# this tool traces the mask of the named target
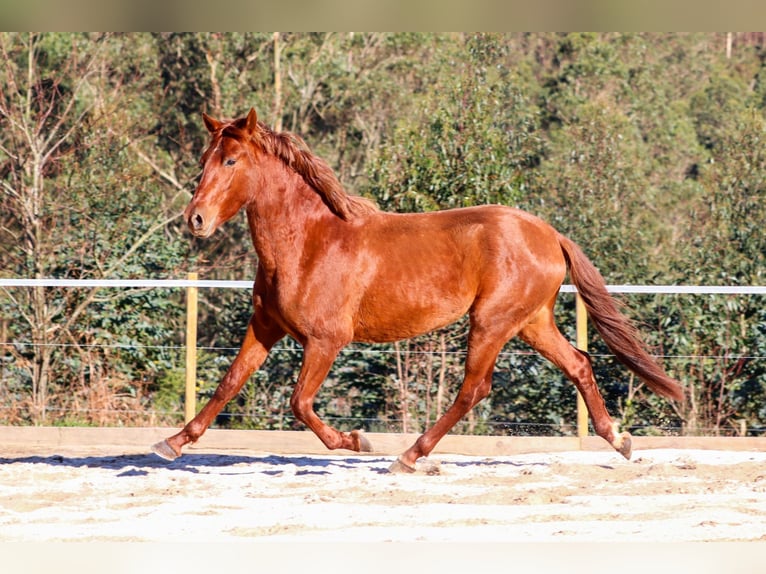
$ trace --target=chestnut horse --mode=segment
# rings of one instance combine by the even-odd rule
[[[391,471],[412,472],[418,459],[427,456],[443,436],[490,391],[495,360],[507,341],[517,335],[560,368],[582,393],[596,433],[628,459],[631,453],[631,436],[611,420],[596,384],[588,355],[571,346],[554,324],[554,304],[567,269],[598,331],[617,358],[658,394],[682,401],[682,388],[653,361],[606,288],[602,277],[576,244],[530,213],[504,206],[490,205],[433,212],[401,214],[382,212],[369,200],[347,194],[329,166],[310,151],[302,139],[288,132],[278,133],[261,124],[252,108],[246,117],[224,122],[202,115],[212,140],[201,158],[203,174],[184,216],[192,235],[206,238],[244,207],[259,263],[252,294],[253,310],[239,353],[208,403],[179,433],[153,446],[154,452],[169,461],[181,455],[182,446],[199,439],[222,408],[236,395],[276,342],[288,334],[303,346],[303,362],[290,404],[296,418],[308,426],[329,449],[372,450],[361,431],[341,432],[325,424],[313,410],[314,398],[340,350],[351,342],[390,342],[419,335],[448,325],[468,312],[470,322],[463,384],[452,406],[393,463]]]

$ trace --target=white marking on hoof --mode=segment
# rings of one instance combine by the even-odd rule
[[[614,422],[612,427],[613,433],[615,437],[611,443],[614,448],[627,459],[630,460],[632,453],[632,438],[629,432],[619,432],[619,423]]]

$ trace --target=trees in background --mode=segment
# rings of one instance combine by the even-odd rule
[[[138,123],[146,102],[137,101],[134,93],[148,87],[131,66],[141,66],[142,47],[133,38],[78,34],[3,34],[0,43],[4,65],[0,71],[0,115],[3,125],[0,147],[2,170],[3,239],[0,248],[5,276],[74,278],[135,277],[172,274],[181,264],[186,251],[179,242],[168,242],[166,237],[188,192],[182,186],[169,190],[157,185],[158,176],[149,155],[141,151],[146,128]],[[38,423],[58,419],[78,405],[87,405],[95,412],[124,407],[116,404],[115,396],[135,397],[142,388],[135,383],[166,368],[149,345],[166,342],[174,326],[156,316],[171,304],[166,294],[148,292],[136,297],[125,291],[35,288],[6,290],[2,299],[5,336],[18,344],[3,346],[7,359],[3,379],[3,394],[9,403],[30,403],[24,409],[31,420]],[[140,401],[132,401],[132,409],[141,408]],[[50,406],[58,409],[56,415],[48,415]]]
[[[764,235],[764,38],[736,33],[729,53],[724,34],[583,34],[169,33],[165,34],[2,34],[0,77],[0,258],[3,277],[177,277],[194,268],[205,278],[252,279],[256,264],[244,218],[235,218],[209,241],[189,239],[179,217],[199,174],[198,159],[208,137],[199,115],[238,116],[255,106],[262,122],[301,134],[315,152],[328,160],[351,192],[368,195],[388,210],[428,210],[495,202],[516,205],[540,215],[583,246],[610,283],[764,284]],[[180,410],[183,301],[180,292],[32,288],[0,292],[1,375],[2,421],[146,421],[141,412]],[[596,370],[610,409],[635,431],[652,432],[659,426],[681,426],[687,432],[734,432],[766,422],[766,308],[758,297],[642,296],[625,299],[649,344],[687,388],[689,401],[680,406],[649,396],[595,337],[591,342]],[[461,377],[464,322],[437,333],[391,346],[354,347],[341,355],[316,403],[322,416],[350,419],[348,425],[419,430],[447,406]],[[555,368],[513,341],[499,359],[493,395],[473,412],[464,429],[474,432],[504,432],[507,425],[558,425],[573,418],[574,388]],[[293,342],[285,340],[219,423],[270,428],[290,427],[288,399],[301,355]],[[200,393],[211,393],[240,341],[249,312],[249,295],[232,290],[203,290],[200,309]],[[563,295],[559,323],[571,335],[573,300]]]

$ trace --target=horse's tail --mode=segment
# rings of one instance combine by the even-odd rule
[[[659,365],[650,357],[639,337],[635,328],[619,310],[617,302],[607,291],[604,279],[594,265],[574,242],[559,234],[558,240],[567,261],[571,279],[583,301],[588,313],[598,332],[619,361],[636,374],[656,393],[680,401],[684,398],[682,389],[676,381],[667,375]]]

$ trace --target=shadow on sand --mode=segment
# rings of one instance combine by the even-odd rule
[[[354,469],[364,467],[375,473],[388,473],[388,468],[395,458],[330,456],[270,455],[253,456],[233,454],[215,454],[187,453],[172,462],[166,461],[151,453],[96,456],[68,456],[62,455],[38,456],[0,457],[0,466],[12,464],[39,464],[53,467],[96,468],[119,471],[115,476],[141,476],[157,469],[161,469],[198,474],[243,474],[248,472],[247,466],[252,465],[251,473],[276,476],[288,472],[295,475],[318,474],[329,474],[340,468]],[[506,465],[521,467],[547,465],[543,463],[517,463],[506,460],[476,459],[478,460],[441,461],[439,465],[457,467]]]

